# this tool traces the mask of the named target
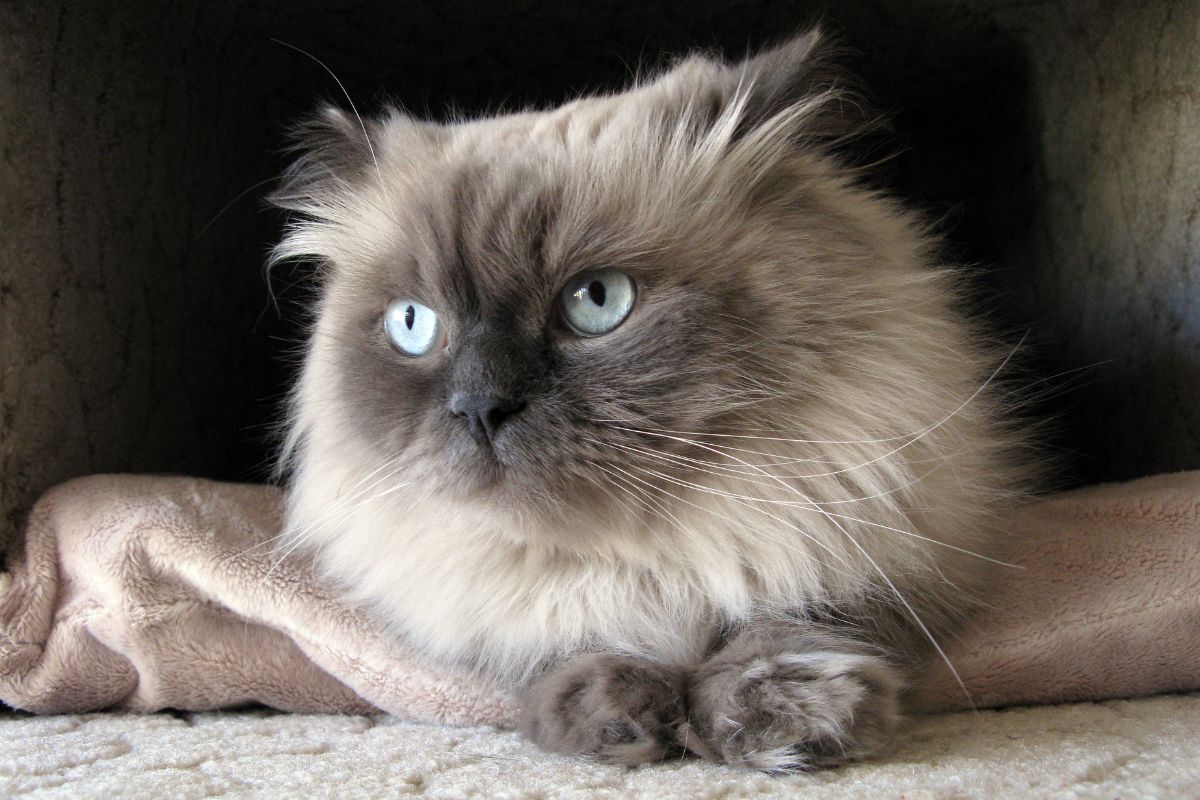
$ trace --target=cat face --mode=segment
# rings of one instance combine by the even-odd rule
[[[736,377],[756,355],[741,325],[763,305],[742,279],[680,251],[674,236],[639,231],[645,220],[601,217],[579,208],[574,219],[561,216],[564,175],[541,175],[526,164],[471,165],[471,179],[457,172],[422,183],[424,216],[406,206],[410,221],[391,255],[331,277],[330,299],[339,309],[330,326],[345,348],[333,368],[341,406],[354,409],[358,436],[390,452],[400,452],[442,491],[532,502],[561,498],[592,499],[587,478],[598,469],[627,461],[618,448],[636,438],[616,425],[676,431],[707,427],[739,408],[753,389]]]
[[[302,133],[308,150],[275,200],[302,214],[277,252],[280,257],[316,256],[326,264],[325,285],[310,358],[322,361],[322,415],[382,458],[400,462],[433,492],[531,509],[611,507],[610,482],[654,483],[696,472],[696,466],[673,456],[686,447],[675,434],[726,433],[769,424],[781,405],[794,406],[839,334],[827,312],[830,281],[866,251],[852,225],[817,196],[829,163],[797,143],[828,129],[832,87],[814,47],[815,36],[736,68],[694,58],[658,81],[623,95],[580,101],[546,114],[525,114],[450,126],[421,124],[396,113],[365,127],[330,110]]]

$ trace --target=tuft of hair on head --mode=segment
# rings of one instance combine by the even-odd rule
[[[307,214],[314,199],[337,189],[346,188],[369,169],[374,159],[372,137],[377,135],[377,122],[361,123],[333,105],[327,103],[289,130],[287,153],[296,156],[284,173],[278,187],[266,197],[271,206]]]
[[[836,42],[819,28],[814,28],[776,45],[764,49],[741,62],[727,67],[745,101],[739,132],[743,134],[774,121],[799,123],[797,132],[808,139],[825,145],[860,135],[878,123],[879,118],[870,112],[861,88],[849,72],[838,64],[841,51]]]
[[[661,163],[672,165],[683,184],[741,187],[744,197],[770,201],[793,180],[778,181],[792,172],[788,165],[799,156],[830,163],[846,177],[855,178],[860,154],[848,152],[846,146],[880,127],[883,117],[872,109],[855,79],[838,64],[843,53],[826,33],[816,28],[733,62],[710,53],[694,53],[680,59],[627,95],[650,113],[642,128],[626,124],[627,144],[640,147],[642,153],[660,156]]]
[[[852,74],[838,63],[845,54],[833,38],[819,28],[813,28],[732,63],[707,54],[694,54],[677,62],[660,80],[665,82],[678,81],[685,113],[694,116],[707,107],[708,122],[714,130],[723,128],[730,145],[747,139],[784,140],[793,147],[828,151],[878,128],[884,119],[868,102],[864,91]]]
[[[385,194],[389,189],[380,165],[382,151],[389,137],[394,138],[398,130],[426,129],[395,107],[387,107],[378,115],[364,120],[355,110],[352,115],[327,103],[290,130],[288,153],[295,157],[284,172],[278,185],[266,198],[269,204],[291,214],[283,236],[268,258],[267,269],[289,260],[327,262],[329,243],[340,232],[351,231],[361,218],[365,189],[372,184]]]

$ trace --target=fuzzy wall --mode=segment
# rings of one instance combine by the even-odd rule
[[[271,426],[291,373],[306,277],[302,268],[274,275],[274,303],[260,265],[281,221],[261,207],[262,186],[283,167],[283,129],[319,99],[346,101],[323,67],[275,39],[325,60],[363,111],[391,98],[419,113],[441,115],[449,103],[469,111],[553,102],[590,87],[617,87],[661,53],[704,47],[739,54],[820,19],[849,46],[847,58],[894,120],[878,180],[940,219],[953,258],[987,269],[979,287],[983,307],[1012,336],[1031,330],[1030,368],[1053,389],[1040,411],[1056,416],[1052,445],[1063,455],[1065,482],[1083,482],[1200,466],[1200,316],[1195,285],[1200,269],[1200,4],[1186,0],[1141,3],[929,0],[827,4],[768,0],[435,2],[259,1],[96,4],[18,0],[0,6],[0,522],[9,536],[38,492],[68,477],[98,471],[167,471],[239,480],[262,480],[271,454]]]

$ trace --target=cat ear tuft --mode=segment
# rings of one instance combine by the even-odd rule
[[[377,136],[377,126],[372,122],[363,123],[335,106],[325,105],[290,131],[291,146],[289,150],[298,155],[285,172],[278,188],[268,196],[268,202],[280,208],[296,211],[306,211],[314,200],[324,194],[353,185],[371,168],[375,159],[372,138]]]
[[[838,50],[832,40],[817,27],[734,63],[694,57],[682,63],[673,74],[691,86],[692,97],[685,100],[687,110],[700,104],[698,98],[713,108],[708,120],[715,125],[731,125],[728,135],[731,142],[737,142],[757,132],[785,135],[794,143],[808,143],[827,147],[870,130],[879,120],[870,116],[856,82],[837,62]]]
[[[735,95],[743,95],[745,103],[739,132],[744,133],[766,123],[782,114],[802,110],[798,115],[807,135],[821,134],[836,135],[853,129],[863,122],[862,104],[847,72],[836,64],[836,46],[820,29],[815,28],[783,43],[763,50],[728,69],[735,80]]]

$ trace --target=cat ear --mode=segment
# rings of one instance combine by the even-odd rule
[[[277,207],[294,211],[307,211],[315,199],[352,186],[370,170],[374,168],[376,143],[379,135],[379,125],[373,121],[364,122],[331,105],[327,105],[292,129],[290,150],[298,155],[285,172],[279,187],[266,198]]]
[[[723,128],[732,144],[756,133],[769,133],[771,138],[787,137],[795,144],[826,145],[859,135],[877,122],[869,116],[855,80],[837,64],[837,47],[818,27],[738,62],[730,63],[702,57],[689,58],[664,78],[668,81],[675,77],[682,82],[682,113],[694,115],[696,107],[709,107],[708,122],[715,128]]]
[[[835,64],[836,50],[831,40],[817,28],[781,43],[728,68],[728,78],[734,79],[733,97],[745,96],[739,132],[745,133],[789,113],[795,113],[806,134],[832,135],[854,129],[861,121],[861,107],[849,75]]]

